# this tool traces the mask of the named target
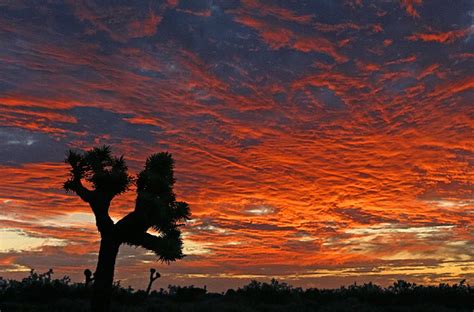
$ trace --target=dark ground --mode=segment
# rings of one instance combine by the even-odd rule
[[[374,284],[352,285],[335,289],[301,289],[274,280],[269,283],[251,282],[242,288],[235,290],[231,289],[222,294],[208,293],[205,289],[192,286],[183,287],[170,285],[166,290],[154,291],[147,297],[144,291],[135,291],[130,288],[124,288],[119,285],[114,285],[112,311],[211,311],[249,311],[290,311],[294,312],[313,311],[359,311],[363,312],[388,311],[433,311],[442,312],[461,311],[470,312],[474,311],[474,288],[462,281],[456,285],[442,284],[435,286],[425,286],[413,284],[403,281],[397,281],[391,286],[384,288]],[[81,283],[71,284],[69,278],[53,279],[50,273],[38,274],[33,272],[21,281],[0,279],[0,308],[1,312],[20,311],[88,311],[91,288]]]

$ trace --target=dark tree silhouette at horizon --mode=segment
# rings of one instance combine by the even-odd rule
[[[173,191],[174,180],[174,162],[171,154],[164,152],[153,154],[147,158],[144,169],[140,172],[135,180],[128,174],[128,169],[123,156],[118,157],[112,156],[109,145],[95,148],[83,153],[70,150],[65,161],[70,165],[70,177],[64,184],[64,189],[69,192],[74,192],[84,201],[89,204],[95,217],[96,225],[101,237],[99,255],[93,283],[93,294],[91,300],[91,311],[108,311],[110,307],[110,299],[112,288],[116,258],[121,244],[140,246],[155,253],[160,261],[168,263],[183,258],[180,226],[191,217],[188,203],[176,201],[176,196]],[[137,187],[137,196],[134,210],[115,223],[111,218],[109,212],[111,202],[116,196],[126,192],[134,181]],[[158,236],[146,232],[151,228],[159,232]],[[85,183],[92,187],[86,187]]]

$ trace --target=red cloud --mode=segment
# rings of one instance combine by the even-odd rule
[[[257,30],[264,41],[268,45],[273,49],[277,49],[289,46],[291,41],[294,36],[293,32],[287,29],[283,29],[277,26],[273,26],[262,21],[257,19],[246,16],[237,16],[234,20],[246,26]]]
[[[280,20],[290,22],[294,22],[304,24],[310,23],[314,16],[310,15],[298,15],[290,10],[277,6],[273,5],[257,0],[241,0],[242,7],[238,10],[240,14],[249,14],[247,13],[255,14],[261,16],[272,16]]]
[[[86,33],[92,34],[98,31],[103,31],[109,34],[111,38],[117,41],[125,42],[132,38],[136,38],[152,36],[156,33],[158,25],[162,21],[162,16],[166,10],[173,8],[177,5],[177,1],[169,1],[162,4],[150,4],[149,9],[142,12],[136,8],[132,9],[123,5],[107,6],[103,6],[99,3],[91,2],[87,4],[76,2],[73,3],[75,14],[77,18],[83,21],[88,21],[95,26],[88,29]]]
[[[413,41],[436,42],[441,43],[452,43],[462,38],[467,36],[471,31],[470,27],[465,29],[456,30],[445,32],[441,32],[419,33],[415,33],[410,36],[406,37],[408,40]]]
[[[153,12],[150,12],[149,16],[141,20],[137,20],[133,21],[128,24],[128,32],[130,37],[135,38],[151,36],[156,33],[158,24],[161,22],[162,17],[157,15]]]
[[[332,57],[338,62],[343,62],[348,60],[345,56],[338,52],[337,46],[325,38],[316,36],[308,36],[293,32],[289,29],[246,16],[238,16],[234,19],[240,23],[256,30],[268,46],[273,49],[290,48],[304,52],[317,52],[326,54]]]
[[[423,1],[424,0],[401,0],[401,6],[404,7],[408,15],[409,15],[415,18],[419,18],[420,16],[416,9],[415,10],[415,6],[419,6],[422,5]]]

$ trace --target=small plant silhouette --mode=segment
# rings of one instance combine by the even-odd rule
[[[47,272],[43,273],[38,273],[33,269],[30,270],[30,275],[22,280],[24,281],[22,282],[32,284],[36,283],[43,284],[47,284],[51,283],[52,279],[52,276],[54,273],[53,269],[49,269]],[[69,279],[66,275],[63,279]]]
[[[69,179],[63,184],[65,190],[76,194],[91,207],[101,239],[97,267],[94,275],[93,292],[91,303],[91,311],[108,311],[110,307],[110,301],[113,282],[115,263],[120,245],[124,243],[145,248],[154,252],[162,262],[170,262],[183,258],[180,226],[191,217],[188,203],[177,201],[173,190],[174,180],[174,162],[171,154],[164,152],[151,155],[146,160],[145,167],[138,175],[136,179],[129,175],[127,166],[123,156],[118,157],[112,156],[109,145],[94,148],[84,153],[69,150],[65,162],[71,166]],[[111,219],[109,212],[111,202],[116,196],[126,192],[133,181],[136,181],[137,191],[135,209],[129,213],[116,223]],[[158,236],[146,232],[151,228],[159,232]]]
[[[149,282],[146,291],[146,293],[147,297],[150,293],[153,282],[157,279],[161,277],[160,273],[155,270],[157,269],[152,268],[150,269],[150,273]]]
[[[84,270],[85,280],[85,285],[86,287],[89,286],[89,285],[94,279],[92,272],[88,269],[86,269]]]

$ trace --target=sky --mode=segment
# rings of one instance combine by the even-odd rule
[[[151,266],[163,275],[153,286],[158,289],[171,284],[206,286],[214,292],[249,283],[251,279],[266,281],[274,277],[301,287],[330,287],[371,281],[385,286],[398,279],[424,284],[453,283],[465,279],[474,283],[474,90],[474,3],[468,0],[395,0],[179,1],[47,1],[1,0],[0,13],[0,277],[24,278],[32,267],[41,272],[53,267],[56,277],[69,274],[75,282],[83,281],[83,269],[95,269],[99,238],[90,208],[77,197],[61,190],[69,170],[63,160],[68,149],[84,150],[107,143],[117,155],[124,154],[132,174],[140,171],[148,154],[169,150],[176,160],[176,197],[189,203],[194,217],[183,229],[185,259],[166,265],[145,250],[122,246],[118,257],[115,277],[122,284],[144,289]],[[116,221],[134,208],[135,188],[113,200],[110,214]]]

